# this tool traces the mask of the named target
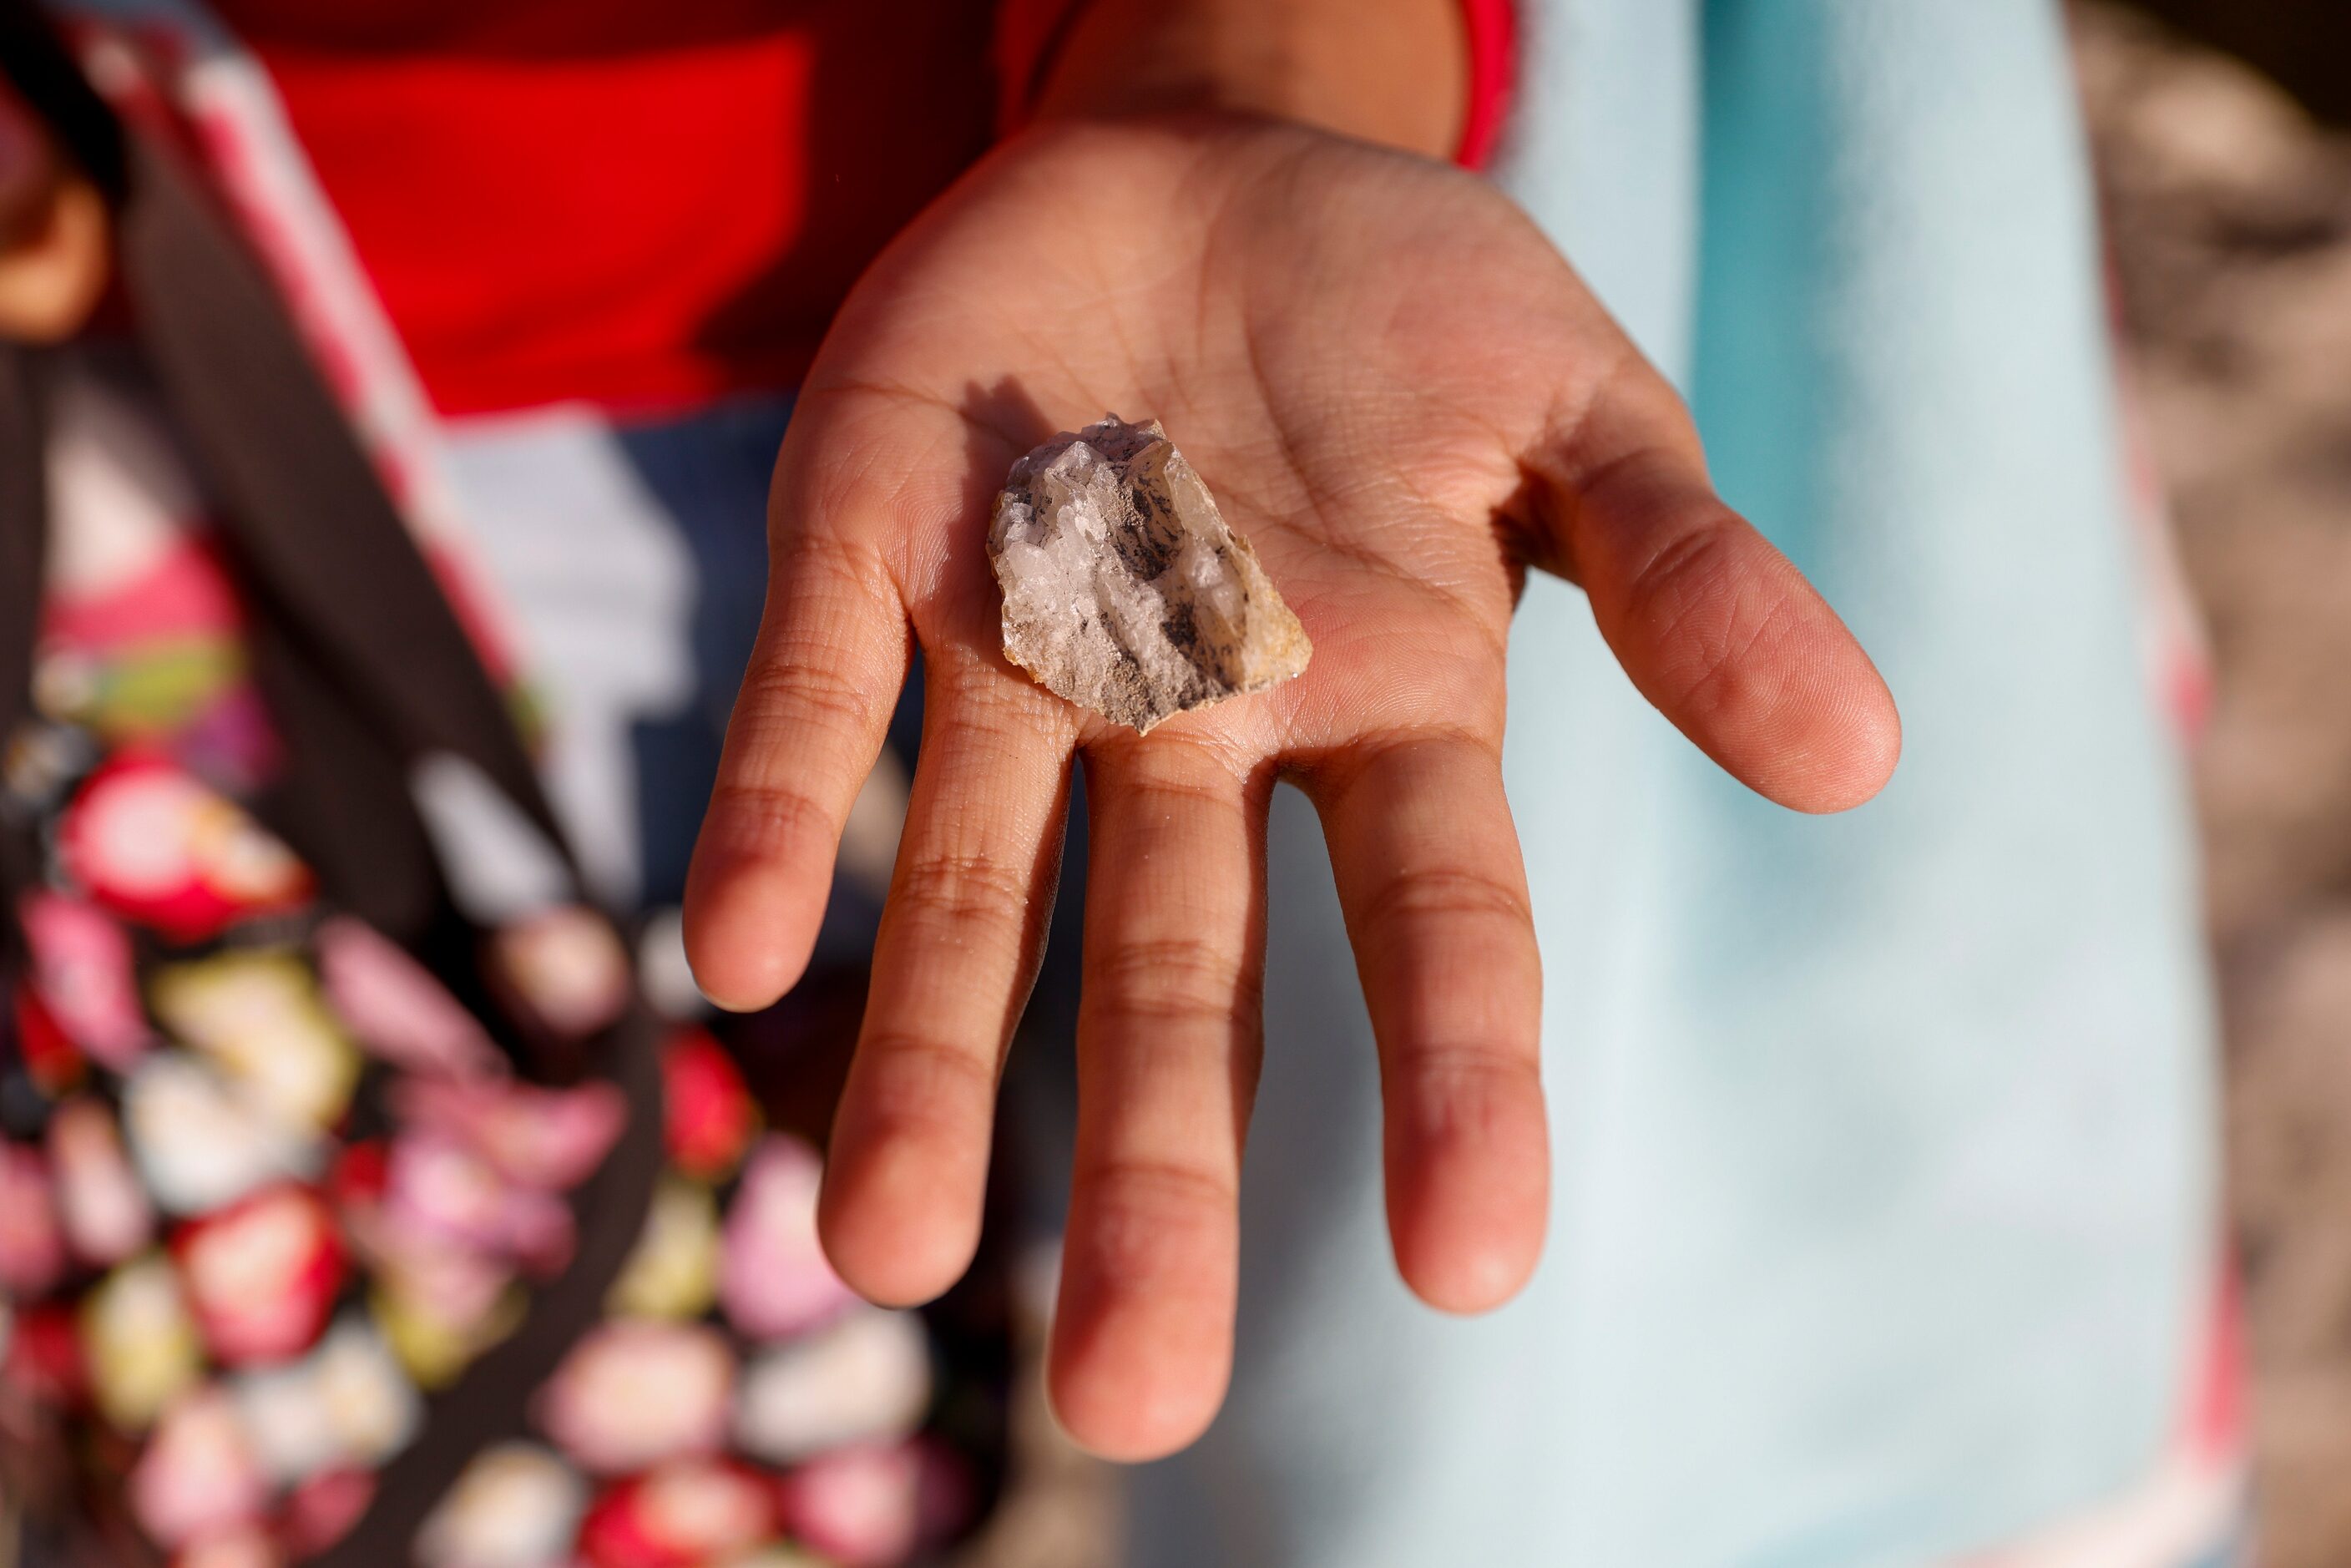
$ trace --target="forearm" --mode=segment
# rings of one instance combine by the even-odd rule
[[[1039,120],[1102,117],[1196,109],[1217,109],[1285,119],[1439,158],[1451,157],[1459,145],[1469,96],[1469,52],[1460,0],[1084,0],[1041,79],[1035,108]]]

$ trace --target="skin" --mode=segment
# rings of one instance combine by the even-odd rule
[[[0,86],[0,337],[23,343],[52,343],[71,336],[85,322],[103,293],[108,276],[109,225],[104,204],[97,190],[58,158],[47,136],[11,92]]]
[[[1797,810],[1845,810],[1883,786],[1900,747],[1894,705],[1864,653],[1791,565],[1715,497],[1684,409],[1527,219],[1479,179],[1444,166],[1462,114],[1464,47],[1449,0],[1093,0],[1038,92],[1039,122],[977,166],[879,257],[842,308],[804,388],[775,473],[768,607],[698,851],[686,909],[688,953],[715,1000],[756,1009],[789,989],[809,960],[841,829],[919,643],[925,655],[926,730],[857,1056],[838,1112],[820,1219],[835,1266],[875,1301],[918,1302],[957,1279],[976,1247],[998,1076],[1040,955],[1073,765],[1084,768],[1092,811],[1076,1166],[1050,1376],[1056,1410],[1078,1441],[1119,1459],[1161,1456],[1196,1437],[1220,1403],[1231,1360],[1239,1162],[1261,1048],[1265,810],[1276,780],[1296,782],[1320,811],[1382,1059],[1389,1222],[1402,1277],[1436,1307],[1475,1312],[1507,1300],[1536,1265],[1550,1180],[1538,1064],[1540,975],[1520,856],[1500,779],[1506,626],[1529,567],[1582,582],[1597,624],[1636,686],[1729,773]],[[1168,721],[1145,740],[1063,705],[1003,661],[985,537],[990,499],[1016,455],[1106,411],[1163,420],[1304,622],[1316,645],[1310,671],[1280,689]],[[79,329],[106,284],[103,204],[0,95],[0,336],[49,342]]]
[[[1402,113],[1377,146],[1381,92],[1413,98],[1410,57],[1358,99],[1311,77],[1309,28],[1259,77],[1171,65],[1168,30],[1135,59],[1139,88],[1095,109],[1091,86],[1115,82],[1123,26],[1076,35],[1040,123],[976,166],[877,260],[841,310],[803,390],[775,473],[768,605],[697,853],[686,912],[688,949],[704,988],[727,1007],[761,1007],[793,984],[810,956],[842,823],[919,643],[925,655],[925,734],[857,1054],[838,1111],[820,1222],[831,1260],[857,1290],[890,1304],[927,1300],[960,1276],[976,1248],[998,1076],[1038,964],[1073,765],[1084,768],[1092,816],[1073,1196],[1049,1373],[1056,1412],[1079,1442],[1117,1459],[1164,1456],[1196,1437],[1219,1406],[1231,1363],[1241,1152],[1261,1050],[1265,811],[1276,780],[1301,786],[1320,813],[1381,1057],[1389,1227],[1401,1275],[1432,1306],[1468,1313],[1503,1302],[1530,1277],[1543,1239],[1550,1175],[1538,1065],[1540,974],[1522,867],[1500,775],[1507,623],[1527,568],[1571,577],[1634,684],[1712,758],[1765,796],[1801,811],[1849,809],[1884,785],[1900,747],[1894,704],[1863,651],[1792,565],[1716,497],[1684,407],[1526,218],[1482,180],[1436,162],[1452,122]],[[1163,420],[1309,630],[1312,666],[1281,688],[1172,719],[1144,739],[1061,703],[1004,661],[985,538],[991,497],[1015,456],[1107,411]]]

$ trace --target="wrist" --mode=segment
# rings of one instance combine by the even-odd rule
[[[1267,116],[1440,158],[1451,158],[1460,146],[1470,98],[1470,51],[1459,0],[1081,0],[1038,84],[1033,116],[1039,120],[1114,118],[1150,113],[1211,110]]]

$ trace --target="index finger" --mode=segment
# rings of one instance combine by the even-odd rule
[[[772,500],[770,582],[762,623],[729,725],[720,767],[689,871],[684,915],[685,946],[699,986],[719,1006],[746,1011],[771,1004],[796,982],[811,956],[849,808],[879,754],[908,665],[910,635],[902,602],[872,524],[889,499],[852,483],[831,494],[798,452],[823,451],[805,429],[797,452],[789,435]]]

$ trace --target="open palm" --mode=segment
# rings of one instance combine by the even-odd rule
[[[1062,127],[1019,138],[973,171],[878,260],[841,312],[803,391],[775,477],[768,607],[695,866],[687,934],[698,977],[717,999],[758,1007],[795,981],[811,948],[842,823],[904,683],[912,635],[925,653],[925,732],[859,1050],[837,1116],[821,1222],[833,1261],[856,1288],[886,1302],[926,1299],[961,1274],[976,1242],[998,1071],[1033,976],[1053,891],[1072,756],[1085,763],[1092,832],[1079,1045],[1081,1118],[1051,1377],[1057,1409],[1078,1438],[1113,1457],[1147,1458],[1187,1442],[1215,1412],[1229,1364],[1240,1152],[1260,1047],[1264,819],[1277,779],[1301,784],[1319,810],[1384,1064],[1390,1226],[1404,1278],[1434,1305],[1471,1312],[1505,1301],[1532,1270],[1543,1231],[1549,1171],[1538,1072],[1539,965],[1500,766],[1507,623],[1528,565],[1573,577],[1629,676],[1699,747],[1759,791],[1802,810],[1853,806],[1884,783],[1899,745],[1892,704],[1866,657],[1792,567],[1714,497],[1682,405],[1520,212],[1473,176],[1303,129],[1194,119]],[[1063,704],[1003,659],[986,539],[991,495],[1022,451],[1108,413],[1162,420],[1303,622],[1316,650],[1301,679],[1134,734]]]

